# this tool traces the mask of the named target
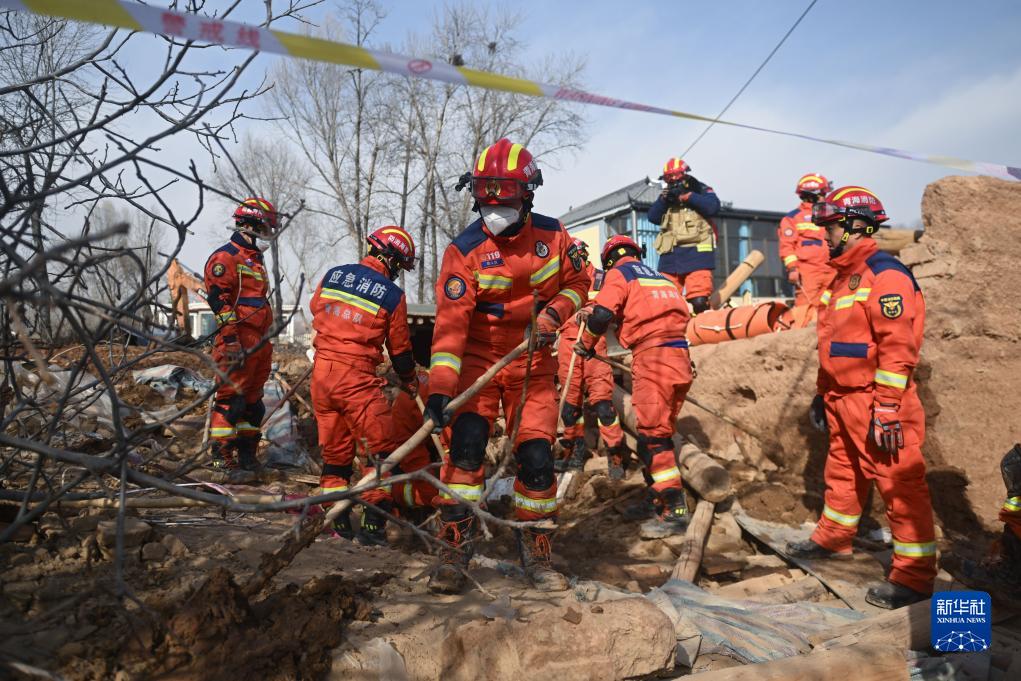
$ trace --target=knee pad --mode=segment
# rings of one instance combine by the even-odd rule
[[[521,443],[517,449],[516,456],[519,467],[518,477],[528,489],[539,491],[548,489],[553,485],[555,477],[554,473],[551,443],[543,439],[531,439]]]
[[[256,427],[261,426],[266,411],[266,407],[260,398],[258,401],[245,405],[245,410],[244,414],[246,419],[251,425]]]
[[[1021,496],[1021,444],[1015,444],[1015,446],[1005,455],[1001,461],[1001,472],[1007,492],[1007,497],[1016,497]]]
[[[611,400],[601,400],[594,405],[598,420],[604,426],[610,426],[617,419],[617,415]]]
[[[489,437],[489,425],[488,420],[476,413],[466,412],[457,417],[452,427],[450,450],[450,460],[453,465],[460,469],[468,471],[476,471],[482,466]]]
[[[246,408],[243,395],[237,394],[225,399],[217,400],[214,404],[214,409],[224,417],[232,426],[237,424],[242,418],[245,412]]]
[[[706,311],[710,308],[709,302],[709,298],[705,296],[700,296],[689,299],[688,301],[692,306],[694,314],[699,314]]]
[[[639,436],[638,441],[638,457],[647,468],[651,466],[654,455],[673,447],[673,441],[668,438]]]

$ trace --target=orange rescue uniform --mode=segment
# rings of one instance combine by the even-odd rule
[[[376,367],[383,362],[382,347],[386,345],[398,375],[406,376],[414,373],[405,293],[385,275],[386,266],[374,257],[365,257],[358,263],[335,267],[328,271],[312,298],[310,306],[315,332],[315,354],[311,385],[311,393],[324,464],[320,484],[323,492],[347,490],[357,449],[377,458],[385,458],[398,444],[389,404],[382,391],[385,380],[376,374]],[[384,487],[366,493],[364,498],[372,504],[385,499],[388,493]]]
[[[446,248],[436,290],[437,314],[431,355],[430,392],[453,397],[463,391],[491,366],[527,338],[533,303],[533,290],[538,291],[538,306],[551,309],[562,322],[576,313],[589,289],[581,258],[557,219],[531,213],[514,235],[491,236],[480,218],[467,228]],[[556,433],[558,400],[554,378],[558,366],[548,346],[534,352],[524,409],[518,414],[528,359],[526,354],[513,361],[454,415],[449,458],[441,471],[441,480],[464,498],[475,501],[481,498],[484,484],[483,458],[492,424],[503,406],[508,433],[513,432],[518,417],[522,420],[514,446],[519,465],[515,489],[515,511],[519,520],[539,519],[556,515],[556,486],[553,474],[551,445]],[[455,500],[442,493],[437,502],[451,504]]]
[[[677,466],[672,440],[676,420],[692,382],[691,364],[685,335],[690,316],[687,305],[676,286],[669,280],[634,257],[626,256],[619,259],[612,269],[606,273],[602,286],[595,299],[595,307],[582,338],[583,345],[591,349],[604,330],[596,320],[604,308],[617,323],[619,343],[632,351],[633,404],[639,435],[639,456],[646,467],[653,488],[658,494],[670,489],[682,489],[681,475]],[[594,324],[596,333],[589,330]]]
[[[572,357],[576,357],[572,349],[578,338],[580,327],[576,317],[572,316],[561,329],[558,350],[559,369],[558,376],[562,391],[566,391],[566,403],[580,408],[584,402],[596,410],[600,435],[606,446],[611,449],[620,446],[624,438],[618,416],[613,406],[613,394],[614,382],[612,369],[609,365],[594,358],[585,359],[578,357],[574,362],[574,369],[569,385],[567,379]],[[592,283],[588,294],[590,301],[595,298],[603,282],[604,273],[588,262],[586,271]],[[567,441],[584,438],[585,424],[582,417],[574,424],[565,424],[564,437]],[[605,337],[601,337],[596,346],[596,354],[607,356],[607,343]]]
[[[392,405],[392,417],[395,439],[402,443],[408,440],[422,425],[422,412],[414,397],[401,389],[397,394]],[[413,480],[393,484],[392,489],[393,500],[396,505],[404,509],[431,507],[438,490],[427,481]],[[431,449],[431,442],[428,438],[403,458],[394,474],[418,471],[428,466],[433,460],[434,455]],[[419,375],[418,395],[424,401],[428,396],[428,374],[423,370]],[[435,452],[436,460],[443,454]]]
[[[210,307],[216,317],[219,327],[214,342],[212,355],[220,370],[227,374],[229,380],[218,386],[210,422],[210,439],[221,447],[247,449],[253,456],[261,436],[261,424],[265,411],[262,401],[263,389],[271,368],[272,344],[265,336],[272,324],[273,314],[268,299],[268,277],[261,251],[254,247],[243,234],[236,232],[229,242],[212,253],[204,267],[204,282]],[[226,354],[228,346],[238,346],[244,351],[245,357],[234,370]]]
[[[795,287],[795,306],[807,305],[818,309],[820,297],[836,273],[829,263],[829,248],[825,241],[825,230],[812,222],[812,202],[801,202],[798,208],[790,212],[782,219],[778,228],[779,254],[788,272],[795,270],[800,274],[800,285]]]
[[[925,318],[925,301],[910,271],[893,256],[879,251],[874,240],[868,239],[831,261],[837,272],[831,288],[822,294],[818,326],[820,368],[818,378],[818,392],[824,396],[830,440],[825,472],[826,487],[824,510],[811,539],[831,551],[850,552],[871,480],[875,481],[885,504],[895,546],[889,580],[922,593],[931,594],[936,573],[936,550],[932,507],[921,449],[924,438],[924,414],[912,376],[918,361]],[[870,435],[874,404],[900,405],[896,416],[903,430],[904,447],[892,455],[879,449]]]

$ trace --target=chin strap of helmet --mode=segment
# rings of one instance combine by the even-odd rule
[[[837,257],[843,253],[849,239],[852,234],[863,234],[870,237],[878,227],[868,222],[864,227],[854,228],[852,226],[855,220],[864,220],[863,216],[849,216],[839,221],[843,231],[840,242],[837,246],[830,248],[830,255],[831,259]]]

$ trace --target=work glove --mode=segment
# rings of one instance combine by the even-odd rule
[[[440,433],[444,427],[449,424],[452,416],[445,410],[452,398],[448,396],[440,394],[431,394],[427,399],[423,416],[424,422],[431,419],[434,425],[432,433]]]
[[[787,271],[787,279],[790,284],[797,286],[801,286],[801,276],[799,271],[795,268],[792,268]]]
[[[828,429],[826,417],[824,400],[823,396],[817,394],[812,401],[809,412],[810,420],[813,427],[820,432],[827,433]]]
[[[230,363],[237,363],[243,360],[244,356],[244,350],[236,335],[233,334],[222,337],[223,344],[222,351],[226,360]]]
[[[581,338],[579,338],[573,348],[574,352],[583,358],[589,359],[595,356],[595,347],[587,347]]]
[[[419,390],[419,382],[417,372],[413,372],[408,375],[399,376],[401,383],[401,389],[413,397],[417,397]]]
[[[557,333],[561,325],[559,317],[555,310],[547,307],[539,314],[536,324],[537,328],[536,347],[540,348],[551,345],[555,342]]]
[[[587,306],[579,310],[576,314],[575,319],[579,326],[583,325],[587,326],[587,322],[592,312],[592,308]]]
[[[877,403],[873,405],[872,438],[879,449],[890,454],[894,454],[900,449],[904,447],[903,431],[898,416],[899,405],[891,403]]]
[[[562,411],[561,415],[563,422],[566,426],[571,426],[575,424],[582,415],[582,407],[565,402]]]

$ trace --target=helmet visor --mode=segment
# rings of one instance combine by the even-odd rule
[[[832,224],[841,220],[845,217],[845,213],[844,209],[834,204],[825,201],[821,201],[813,205],[812,210],[812,222],[817,225],[825,225]]]
[[[509,178],[474,177],[471,184],[473,198],[483,203],[508,202],[523,199],[526,192],[525,186],[518,180]]]

